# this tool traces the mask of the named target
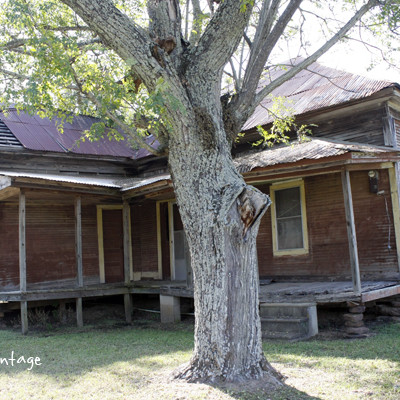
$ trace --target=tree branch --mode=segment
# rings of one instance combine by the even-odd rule
[[[284,11],[279,18],[277,22],[273,26],[273,20],[275,19],[278,7],[280,2],[276,0],[272,2],[271,7],[267,10],[267,4],[270,1],[264,3],[252,48],[251,49],[249,62],[244,77],[242,86],[243,90],[235,100],[237,109],[240,110],[246,109],[253,100],[253,95],[258,87],[259,81],[265,65],[271,53],[302,1],[303,0],[291,0]]]
[[[41,26],[41,28],[45,30],[46,30],[62,32],[79,31],[90,31],[90,28],[87,26],[79,26],[81,25],[73,26],[66,26],[54,27],[47,25]]]
[[[60,0],[65,4],[75,11],[85,22],[91,30],[95,32],[101,39],[104,44],[114,50],[125,62],[131,66],[134,72],[145,84],[149,89],[153,89],[158,78],[163,77],[163,69],[157,61],[152,55],[150,50],[154,44],[147,33],[113,5],[113,0]]]
[[[232,112],[234,113],[235,117],[239,119],[240,123],[243,123],[252,114],[259,103],[270,93],[285,82],[295,76],[297,73],[306,68],[318,59],[322,55],[326,53],[330,48],[344,37],[350,29],[354,27],[357,22],[362,18],[364,14],[372,8],[378,5],[378,0],[369,0],[366,4],[362,6],[346,24],[329,40],[310,56],[303,61],[296,65],[294,65],[286,72],[266,86],[256,94],[253,94],[253,100],[249,103],[246,102],[246,107],[243,107],[244,102],[234,103]]]
[[[200,38],[197,46],[193,48],[189,57],[191,63],[190,67],[193,68],[193,73],[197,73],[201,70],[206,71],[210,69],[209,66],[212,65],[212,71],[219,73],[228,61],[240,42],[245,28],[250,17],[253,5],[249,2],[245,10],[243,8],[243,1],[237,0],[223,0]]]

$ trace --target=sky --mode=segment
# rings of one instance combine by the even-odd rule
[[[335,49],[335,48],[319,59],[319,62],[327,66],[368,77],[379,80],[385,80],[400,83],[400,69],[390,68],[387,63],[383,62],[383,61],[369,71],[368,69],[371,63],[371,55],[362,44],[346,44]]]

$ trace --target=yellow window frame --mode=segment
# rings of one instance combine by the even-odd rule
[[[309,246],[307,224],[306,207],[304,183],[303,179],[297,179],[284,182],[278,182],[271,185],[270,190],[270,195],[272,203],[271,208],[272,231],[273,251],[273,256],[281,256],[292,255],[292,256],[308,254],[309,252]],[[275,191],[286,189],[293,188],[298,186],[300,189],[300,199],[302,228],[303,242],[303,248],[287,249],[278,250],[278,246],[277,225],[276,213],[275,200]]]

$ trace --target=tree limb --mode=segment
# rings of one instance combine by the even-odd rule
[[[270,93],[285,82],[295,76],[297,73],[306,68],[314,62],[331,48],[335,44],[344,37],[349,30],[361,19],[364,14],[372,8],[378,5],[378,0],[369,0],[366,4],[362,6],[346,24],[329,40],[310,56],[303,61],[296,65],[294,65],[285,73],[267,85],[256,94],[254,93],[253,101],[249,102],[247,107],[243,108],[243,102],[239,104],[241,108],[236,108],[234,103],[232,112],[235,113],[235,117],[239,119],[241,123],[244,123],[247,118],[252,114],[259,103]]]
[[[276,0],[272,2],[270,9],[266,10],[266,4],[270,2],[265,2],[260,16],[260,20],[250,53],[250,57],[243,81],[243,92],[235,99],[237,110],[246,109],[252,101],[253,95],[258,87],[259,81],[265,65],[271,53],[302,1],[303,0],[291,0],[284,11],[279,18],[277,22],[273,26],[273,20],[275,19],[278,7],[280,2]]]
[[[163,76],[163,69],[157,61],[152,55],[150,50],[154,44],[147,33],[113,5],[113,0],[60,0],[65,4],[75,11],[85,22],[91,30],[95,32],[101,39],[103,43],[115,51],[125,62],[131,66],[134,72],[145,84],[149,89],[153,89],[157,80]]]
[[[193,70],[193,74],[199,71],[208,71],[211,64],[212,66],[212,71],[219,73],[228,61],[240,42],[242,36],[251,14],[253,4],[249,3],[244,11],[243,8],[243,1],[237,0],[223,0],[200,38],[197,46],[191,50],[189,57],[190,62],[190,66]]]

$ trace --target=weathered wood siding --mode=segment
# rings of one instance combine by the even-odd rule
[[[19,260],[18,256],[19,252],[18,237],[19,239],[18,228],[18,205],[8,205],[0,204],[0,283],[0,287],[4,289],[15,286],[19,284]]]
[[[97,226],[97,211],[95,205],[82,206],[82,243],[83,265],[84,282],[94,282],[99,280],[99,266],[98,249]]]
[[[383,122],[383,118],[386,117],[386,112],[384,107],[373,109],[366,112],[352,112],[347,114],[324,118],[321,122],[317,117],[315,121],[308,121],[308,123],[314,123],[318,126],[312,128],[314,138],[315,137],[322,137],[331,139],[356,142],[361,143],[366,143],[376,145],[384,145]]]
[[[157,231],[156,210],[155,202],[150,202],[146,203],[135,204],[131,206],[132,220],[133,271],[145,273],[145,272],[158,273]]]
[[[123,241],[123,232],[122,209],[112,210],[103,209],[103,223],[104,255],[105,277],[105,283],[120,282],[124,282],[124,264]]]
[[[74,206],[47,206],[29,205],[29,197],[26,216],[27,264],[27,283],[33,283],[76,278]],[[0,204],[0,287],[14,289],[18,287],[19,282],[18,223],[18,205],[12,205]],[[84,206],[82,210],[83,271],[85,280],[92,282],[98,280],[99,272],[97,236],[96,206]]]
[[[307,279],[332,277],[333,278],[349,278],[351,274],[344,206],[340,174],[330,174],[330,175],[310,177],[304,179],[305,185],[307,218],[309,245],[309,253],[305,255],[291,256],[273,256],[272,247],[271,213],[267,212],[262,221],[257,242],[258,250],[260,277],[302,278]],[[387,247],[389,226],[383,197],[370,193],[367,171],[357,172],[352,172],[351,176],[361,275],[365,277],[379,277],[395,273],[397,267],[393,220],[391,215],[390,194],[388,183],[388,175],[386,169],[380,172],[380,190],[385,190],[391,221],[391,251]],[[269,193],[269,185],[260,187],[265,193]]]
[[[383,195],[379,195],[369,192],[369,179],[366,171],[352,172],[351,177],[355,218],[356,224],[357,238],[361,276],[366,277],[370,275],[382,276],[394,274],[398,271],[396,246],[390,190],[389,179],[387,170],[379,170],[379,191],[384,191]],[[386,212],[386,203],[388,208]]]
[[[29,199],[28,197],[26,212],[26,235],[27,283],[34,283],[43,281],[60,280],[76,277],[75,240],[74,206],[43,206],[29,205]]]

